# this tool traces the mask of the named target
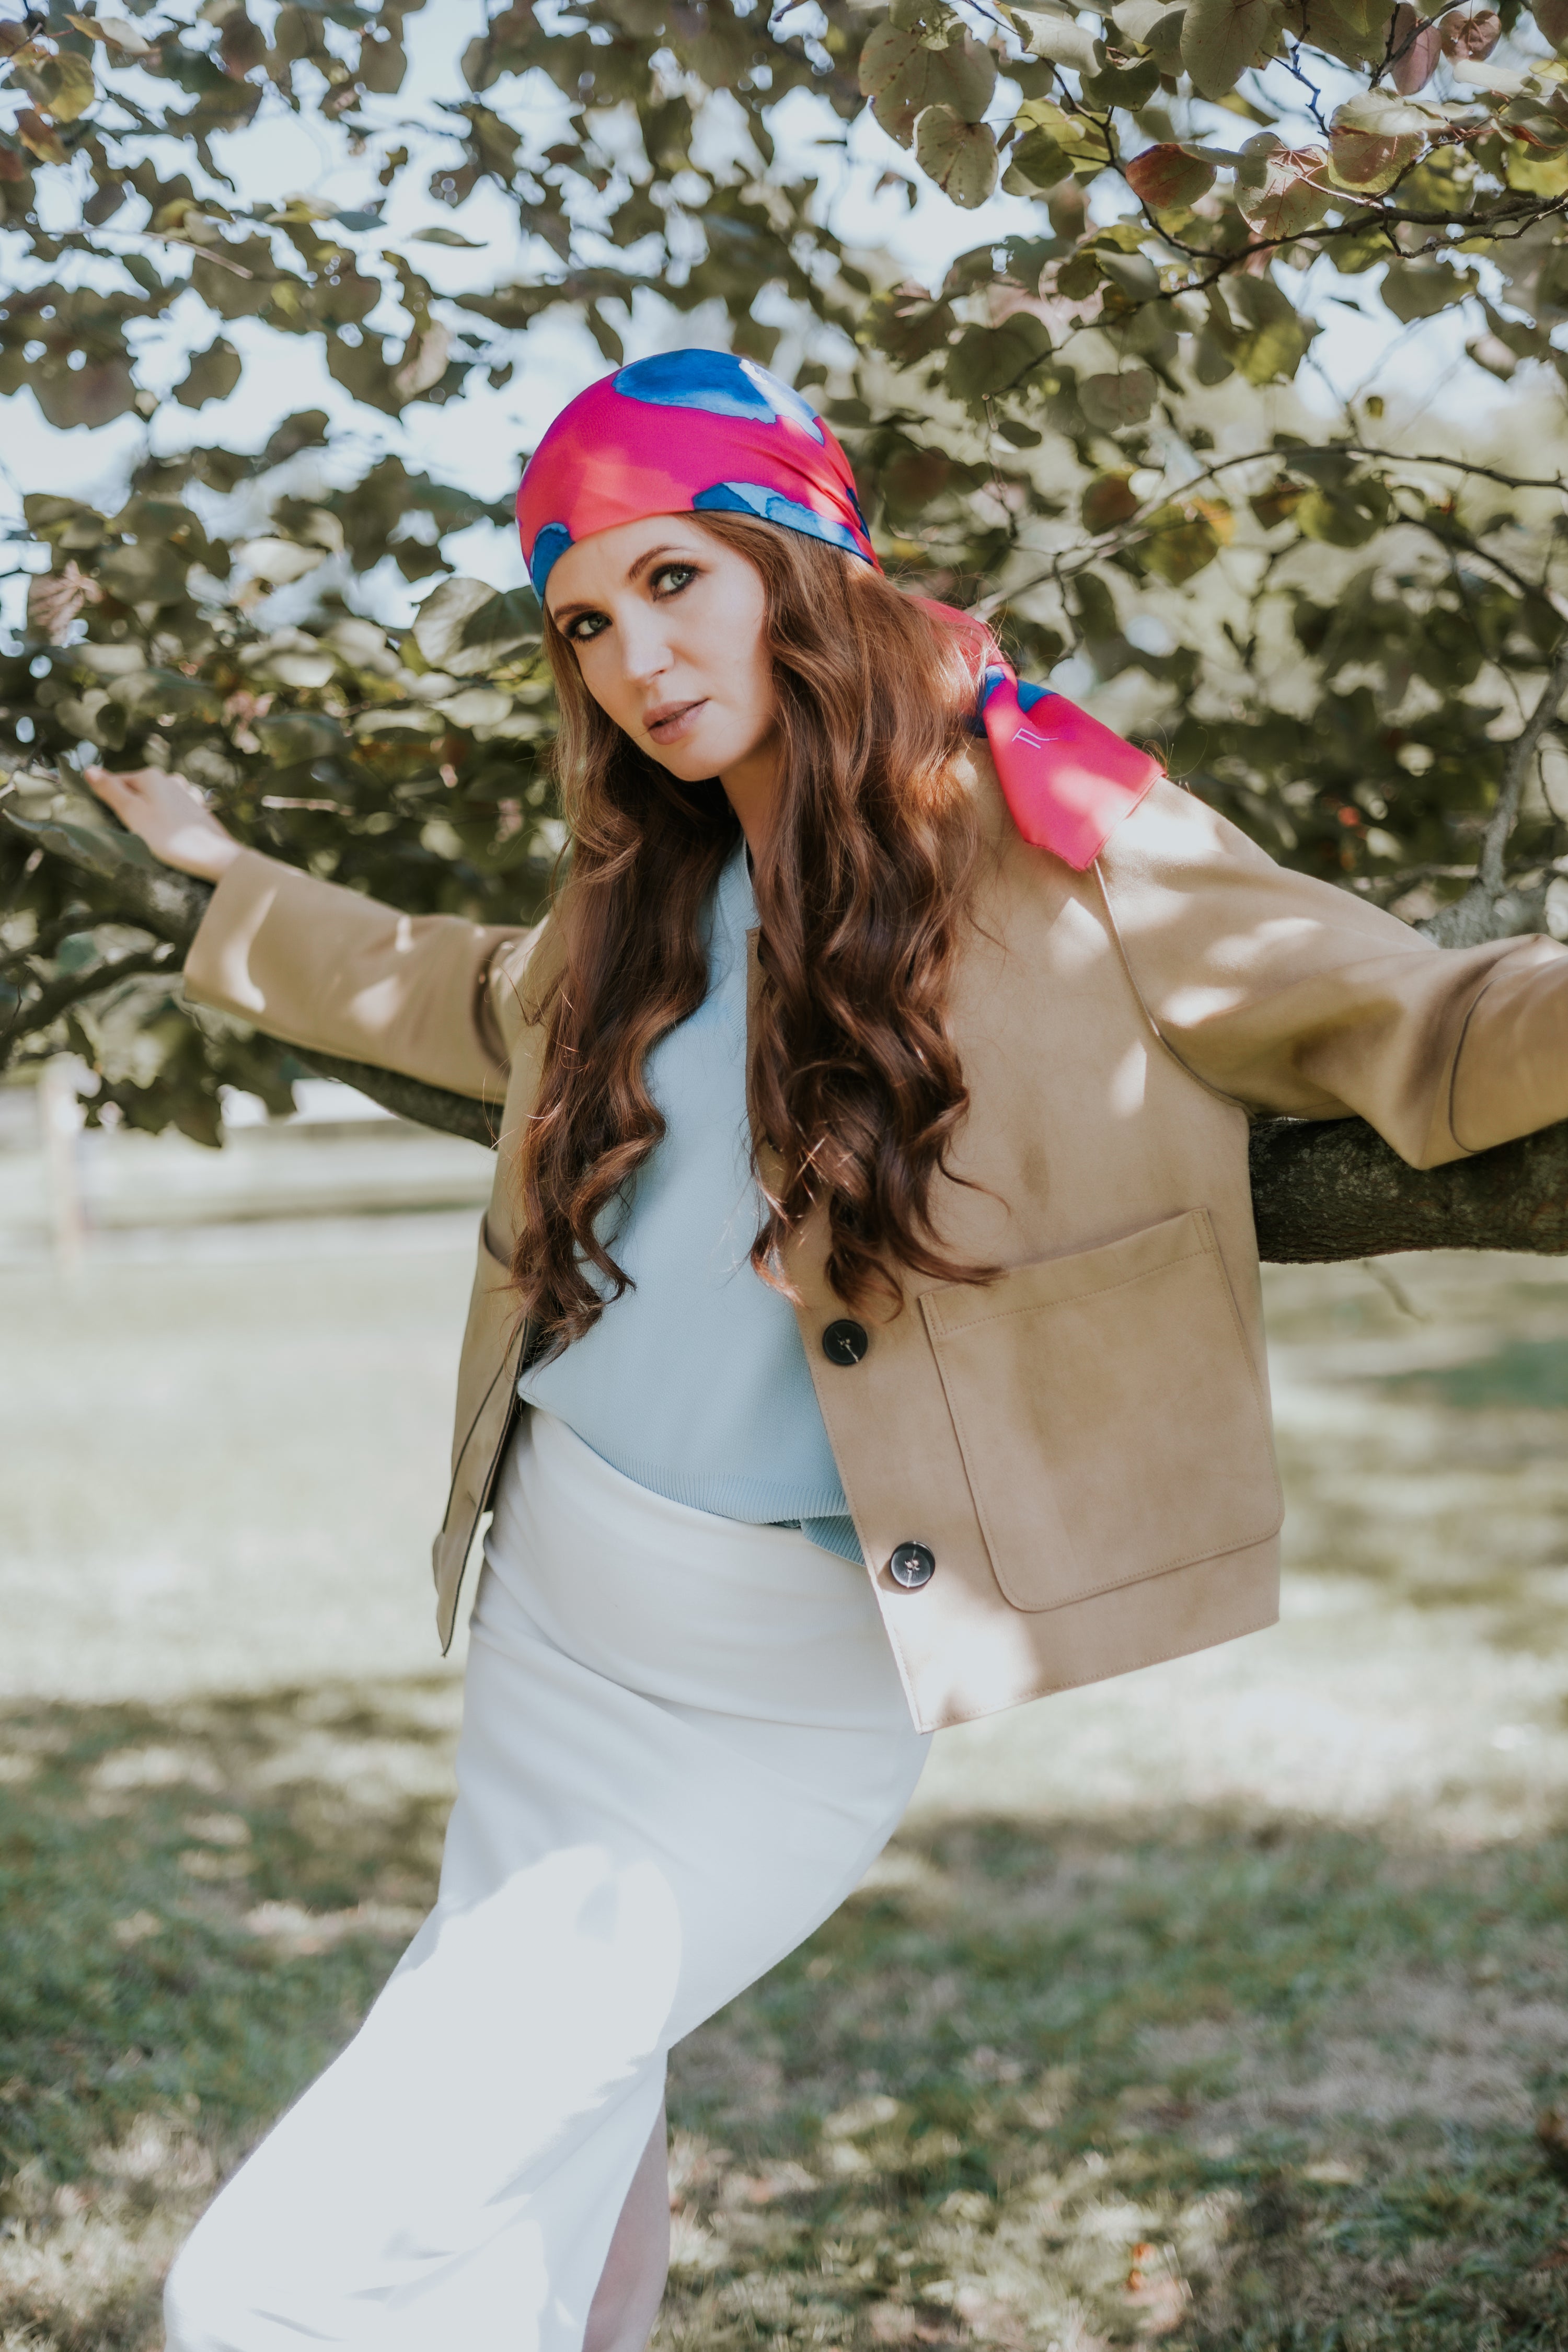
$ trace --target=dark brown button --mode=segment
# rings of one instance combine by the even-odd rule
[[[823,1352],[830,1362],[842,1367],[853,1366],[862,1360],[868,1349],[869,1337],[865,1328],[858,1321],[842,1318],[831,1323],[823,1330],[821,1342]]]
[[[913,1540],[905,1540],[894,1549],[888,1564],[889,1573],[896,1583],[905,1590],[917,1590],[929,1583],[936,1572],[936,1560],[929,1547]]]

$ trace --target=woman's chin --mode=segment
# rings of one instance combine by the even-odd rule
[[[651,755],[664,769],[682,783],[693,783],[709,780],[721,773],[724,763],[723,755],[712,746],[705,744],[700,731],[689,738],[669,746],[652,745]]]

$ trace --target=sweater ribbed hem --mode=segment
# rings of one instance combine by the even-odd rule
[[[826,1484],[805,1489],[738,1475],[708,1475],[680,1471],[593,1445],[580,1431],[574,1433],[624,1477],[668,1501],[747,1525],[798,1528],[814,1545],[859,1565],[864,1556],[841,1489]]]

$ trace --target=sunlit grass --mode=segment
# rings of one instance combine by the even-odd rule
[[[673,2347],[937,2344],[1087,2347],[1158,2336],[1182,2347],[1373,2347],[1435,2352],[1568,2343],[1568,2201],[1533,2141],[1533,2116],[1563,2081],[1568,1837],[1444,1853],[1337,1830],[1179,1814],[1122,1824],[952,1820],[906,1833],[837,1919],[679,2053],[673,2078],[677,2265],[664,2336]],[[0,1987],[0,2151],[5,2169],[0,2344],[97,2352],[156,2345],[156,2276],[223,2170],[351,2032],[432,1891],[449,1772],[450,1703],[444,1685],[167,1708],[26,1709],[6,1726],[9,1781],[0,1866],[7,1958]]]
[[[1557,1379],[1568,1355],[1568,1276],[1430,1260],[1404,1272],[1425,1322],[1411,1321],[1354,1269],[1276,1280],[1272,1302],[1295,1566],[1281,1632],[944,1738],[905,1831],[841,1915],[677,2054],[672,2089],[677,2267],[660,2339],[670,2352],[872,2352],[882,2345],[1071,2352],[1156,2340],[1183,2352],[1557,2352],[1568,2345],[1568,2201],[1534,2126],[1568,2091],[1568,1486]],[[369,1661],[421,1654],[427,1601],[414,1484],[386,1438],[439,1454],[440,1389],[467,1267],[448,1261],[118,1271],[60,1321],[40,1319],[41,1276],[12,1286],[9,1423],[41,1433],[33,1474],[13,1454],[0,1482],[17,1645],[0,1743],[0,2352],[155,2352],[161,2271],[217,2180],[351,2032],[433,1893],[457,1715],[451,1670],[369,1672]],[[114,1579],[112,1540],[142,1561],[168,1521],[181,1579],[152,1593]],[[118,1396],[112,1496],[78,1468]],[[368,1670],[342,1675],[363,1593]],[[247,1688],[247,1625],[268,1615]]]

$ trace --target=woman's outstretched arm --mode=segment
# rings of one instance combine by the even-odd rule
[[[1100,860],[1101,878],[1131,974],[1162,1039],[1199,1077],[1253,1109],[1310,1119],[1361,1115],[1414,1167],[1434,1168],[1568,1118],[1568,949],[1547,938],[1511,939],[1447,950],[1349,892],[1280,866],[1197,797],[1163,782],[1112,836]]]
[[[521,983],[538,930],[474,924],[452,916],[412,917],[238,845],[184,779],[155,769],[123,774],[93,768],[87,781],[115,814],[163,862],[217,885],[184,966],[186,993],[302,1050],[385,1067],[482,1100],[500,1100],[504,1093],[513,1042],[525,1013]]]

